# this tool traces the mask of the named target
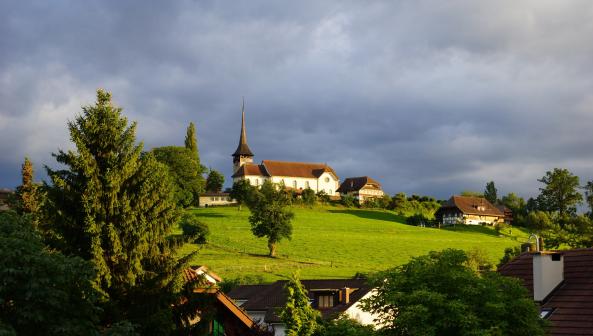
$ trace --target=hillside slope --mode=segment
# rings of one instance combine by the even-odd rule
[[[503,237],[499,237],[492,228],[460,226],[456,228],[441,229],[417,227],[404,224],[405,219],[387,211],[328,207],[311,209],[295,207],[293,239],[282,241],[278,248],[279,258],[267,258],[267,240],[255,238],[251,233],[248,220],[249,212],[245,207],[242,211],[232,208],[212,208],[191,210],[198,214],[202,221],[209,224],[210,231],[209,244],[202,246],[186,244],[183,249],[186,254],[199,248],[199,253],[193,263],[197,265],[205,265],[226,279],[249,275],[261,275],[267,281],[281,278],[300,268],[301,278],[322,278],[351,277],[358,272],[365,273],[382,270],[405,263],[411,257],[446,248],[458,248],[466,250],[480,248],[494,264],[502,257],[505,248],[519,245],[526,237],[525,233],[514,228],[512,238],[507,231]]]

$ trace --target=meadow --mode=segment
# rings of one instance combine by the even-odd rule
[[[197,213],[201,220],[209,225],[210,233],[207,245],[185,244],[182,249],[183,254],[198,250],[198,254],[191,263],[195,265],[205,265],[225,279],[249,276],[262,277],[265,282],[285,278],[297,269],[303,279],[347,278],[359,273],[370,273],[383,270],[406,263],[411,257],[422,255],[432,250],[441,250],[447,248],[457,248],[465,250],[478,249],[495,265],[502,256],[505,248],[516,246],[527,240],[527,233],[516,228],[499,234],[489,227],[460,225],[441,229],[412,226],[405,224],[405,218],[387,210],[352,209],[337,207],[294,208],[293,235],[291,240],[283,240],[278,247],[278,258],[269,258],[266,238],[257,238],[252,235],[248,219],[250,211],[244,207],[240,212],[236,207],[220,207],[188,210]]]

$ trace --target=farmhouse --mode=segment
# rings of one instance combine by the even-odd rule
[[[339,185],[339,178],[332,168],[326,164],[322,163],[310,163],[263,160],[261,164],[254,164],[253,159],[254,155],[247,143],[245,124],[245,113],[243,108],[240,137],[238,146],[233,155],[233,182],[241,180],[248,180],[251,185],[258,186],[262,185],[264,181],[269,180],[273,183],[280,184],[295,190],[300,190],[309,188],[317,192],[323,191],[330,196],[336,196]]]
[[[494,225],[505,221],[505,214],[485,199],[480,197],[457,196],[453,196],[439,208],[435,214],[436,219],[444,225],[463,224],[477,225],[482,224]]]
[[[593,248],[560,251],[546,251],[526,252],[517,257],[499,268],[499,273],[503,275],[518,278],[528,290],[540,307],[540,316],[550,321],[551,325],[549,332],[550,336],[563,335],[591,335],[593,330]]]
[[[366,201],[372,199],[379,198],[383,197],[384,193],[379,182],[367,176],[360,177],[350,177],[345,179],[340,186],[337,191],[341,195],[352,195],[356,199],[362,204]]]
[[[229,193],[219,192],[206,192],[208,193],[203,193],[199,195],[199,202],[198,200],[199,207],[222,206],[236,204],[236,202],[231,198]]]
[[[373,324],[373,315],[360,310],[360,300],[371,296],[373,292],[364,279],[335,279],[333,280],[302,280],[301,282],[306,289],[312,306],[321,312],[323,320],[333,318],[342,313],[364,324]],[[240,285],[227,294],[255,321],[259,320],[274,327],[276,336],[285,336],[284,326],[278,315],[278,310],[286,304],[286,293],[284,288],[287,282],[285,279],[268,285]]]

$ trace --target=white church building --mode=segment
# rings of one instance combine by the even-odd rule
[[[247,144],[245,124],[245,114],[243,108],[240,138],[236,151],[232,154],[233,158],[233,183],[243,179],[248,180],[251,185],[258,186],[262,185],[264,181],[269,180],[273,183],[282,185],[297,192],[309,188],[317,193],[322,191],[331,196],[338,196],[337,190],[339,187],[339,178],[333,169],[326,164],[320,163],[308,163],[264,160],[259,164],[254,164],[253,159],[254,155]]]

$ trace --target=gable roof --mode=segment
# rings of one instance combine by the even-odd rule
[[[333,169],[326,164],[320,163],[289,162],[283,161],[263,160],[261,166],[264,166],[265,171],[271,176],[301,177],[304,178],[319,178],[323,173],[328,172],[334,175],[337,179],[339,178]]]
[[[202,274],[206,274],[212,278],[217,282],[221,282],[222,278],[215,273],[211,271],[205,266],[191,266],[191,267],[183,270],[183,276],[184,280],[186,283],[195,281],[199,280]]]
[[[278,308],[283,307],[286,303],[286,295],[284,287],[288,281],[284,280],[280,280],[268,285],[244,285],[238,286],[228,293],[228,296],[236,300],[246,300],[246,302],[240,307],[248,311],[257,311],[266,312],[265,322],[270,323],[282,322],[276,312]],[[321,310],[323,319],[335,316],[345,311],[363,297],[371,290],[364,279],[330,279],[326,280],[300,280],[307,291],[310,299],[314,299],[315,290],[329,290],[336,291],[346,287],[353,290],[350,295],[350,299],[348,304],[340,303],[331,308]]]
[[[504,213],[503,213],[497,208],[484,198],[479,197],[463,196],[452,196],[448,201],[444,203],[438,211],[439,212],[445,209],[455,208],[459,209],[462,213],[466,214],[479,215],[486,215],[504,217]]]
[[[350,177],[345,179],[336,192],[345,193],[354,191],[358,191],[364,187],[368,185],[372,188],[380,190],[381,188],[381,184],[375,180],[367,176],[360,177]]]
[[[549,335],[579,335],[592,334],[593,326],[593,248],[558,251],[563,255],[564,265],[564,280],[542,303],[541,308],[554,309],[548,320],[552,322]],[[524,286],[533,294],[533,253],[525,252],[498,269],[500,274],[517,278],[522,280]]]
[[[261,165],[259,165],[251,163],[247,163],[243,165],[232,175],[233,179],[234,177],[251,176],[269,176],[266,172],[264,167]]]

